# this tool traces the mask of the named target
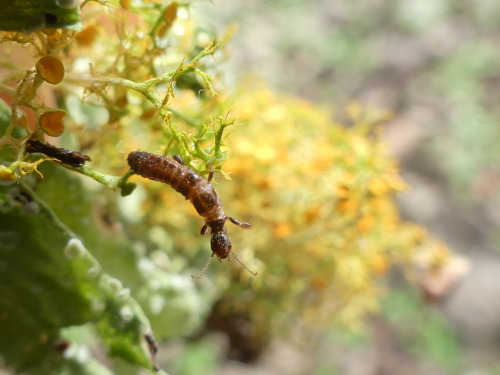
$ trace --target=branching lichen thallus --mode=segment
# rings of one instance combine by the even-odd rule
[[[211,262],[213,255],[217,256],[218,260],[225,259],[231,254],[244,269],[255,276],[256,274],[247,268],[235,255],[231,250],[232,246],[226,230],[225,223],[227,219],[242,228],[249,229],[253,226],[249,223],[240,221],[226,215],[219,197],[210,182],[213,174],[211,172],[207,181],[192,169],[185,165],[181,157],[174,155],[170,158],[166,156],[159,155],[141,151],[133,151],[128,156],[128,163],[133,172],[143,177],[168,184],[175,190],[191,201],[198,214],[204,218],[205,223],[201,229],[201,235],[206,234],[209,227],[211,231],[211,249],[213,253],[199,275],[192,278],[201,278]]]

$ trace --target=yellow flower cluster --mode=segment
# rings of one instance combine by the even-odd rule
[[[233,97],[231,114],[244,124],[227,139],[230,159],[222,166],[234,181],[217,185],[227,211],[254,224],[253,233],[231,231],[235,250],[250,268],[258,271],[259,275],[254,278],[244,272],[237,272],[232,276],[249,282],[236,284],[224,295],[215,313],[224,316],[246,316],[252,328],[249,339],[262,343],[279,330],[303,326],[321,329],[335,322],[357,325],[366,313],[376,308],[381,292],[380,279],[392,265],[412,265],[418,252],[425,252],[444,259],[449,256],[446,249],[430,240],[422,228],[401,221],[394,200],[394,194],[405,190],[406,186],[398,172],[397,162],[391,158],[385,145],[374,133],[375,124],[384,119],[385,114],[364,112],[359,107],[351,117],[355,126],[347,128],[332,121],[328,112],[304,101],[274,94],[263,86],[248,84]],[[254,259],[250,261],[246,250],[252,250]],[[435,261],[428,258],[428,266]]]
[[[227,285],[228,274],[232,280],[214,309],[212,321],[224,323],[217,327],[228,331],[241,330],[238,334],[252,348],[262,348],[270,338],[299,328],[323,330],[335,323],[354,327],[359,326],[366,314],[377,309],[379,298],[384,294],[383,279],[391,266],[401,266],[417,283],[417,269],[437,269],[448,261],[450,255],[446,247],[430,238],[424,229],[414,224],[402,222],[394,201],[394,195],[408,188],[399,175],[397,163],[378,134],[378,123],[387,120],[387,114],[379,111],[368,111],[353,103],[346,110],[354,126],[346,127],[333,121],[329,112],[305,101],[275,94],[260,83],[249,83],[242,86],[231,98],[220,98],[215,101],[221,114],[230,108],[230,114],[239,123],[223,141],[230,157],[222,166],[232,181],[225,181],[216,173],[214,184],[227,214],[252,223],[254,227],[251,232],[240,230],[228,222],[228,231],[232,240],[234,253],[252,270],[259,272],[255,278],[234,263],[213,272],[218,277],[219,285]],[[203,223],[190,204],[182,204],[177,193],[156,183],[147,183],[149,197],[144,208],[152,225],[162,225],[174,234],[174,247],[185,258],[201,247],[206,257],[209,253],[207,239],[197,240],[194,235]],[[192,95],[178,95],[176,105],[188,112],[194,99]],[[203,106],[195,109],[203,113]]]

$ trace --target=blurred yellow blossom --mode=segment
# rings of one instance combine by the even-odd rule
[[[231,156],[222,168],[232,176],[232,183],[217,186],[228,212],[248,219],[254,226],[252,235],[228,228],[234,240],[234,250],[238,253],[238,244],[243,243],[254,251],[254,256],[264,268],[250,285],[234,285],[222,298],[213,314],[246,316],[255,328],[249,338],[258,346],[296,319],[313,324],[318,329],[334,321],[357,325],[364,314],[375,309],[382,289],[377,281],[393,264],[414,267],[414,254],[423,248],[420,242],[427,244],[427,251],[441,253],[445,262],[449,255],[447,249],[438,250],[426,234],[415,239],[415,225],[401,222],[394,201],[394,194],[407,188],[398,173],[397,162],[392,158],[383,142],[367,130],[368,119],[374,126],[389,117],[385,111],[375,111],[381,117],[366,113],[359,104],[351,104],[348,110],[352,119],[362,119],[362,124],[348,129],[331,122],[327,112],[304,101],[274,94],[263,86],[248,84],[241,89],[231,102],[232,110],[243,124],[225,141]],[[253,302],[247,304],[237,303],[242,293]],[[237,267],[230,267],[236,275],[240,273]],[[253,259],[242,260],[252,265]],[[427,266],[434,262],[428,259]]]

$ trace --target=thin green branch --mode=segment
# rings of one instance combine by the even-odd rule
[[[136,184],[127,180],[129,177],[134,174],[131,170],[122,176],[115,176],[106,174],[99,171],[95,169],[84,166],[77,168],[72,167],[65,165],[63,166],[68,169],[87,176],[104,185],[108,187],[112,190],[120,190],[122,196],[130,195],[135,188]]]
[[[152,78],[143,82],[135,82],[127,79],[116,77],[103,76],[96,74],[85,74],[67,73],[65,77],[65,81],[84,86],[91,86],[96,84],[113,85],[123,86],[138,92],[144,96],[154,105],[158,108],[162,107],[162,101],[153,89],[156,85],[172,81],[180,75],[197,70],[195,66],[201,58],[213,54],[220,43],[214,44],[209,42],[209,45],[187,64],[182,64],[174,70],[165,73],[157,77]],[[203,78],[209,80],[210,77],[204,74]],[[199,70],[197,73],[201,74]]]
[[[212,95],[216,96],[217,94],[213,88],[212,84],[211,83],[213,80],[214,79],[207,74],[199,69],[195,69],[195,72],[202,77],[202,78],[204,82],[207,87],[208,91],[209,91],[213,94]]]
[[[220,149],[222,133],[221,129],[219,139],[216,143],[214,157],[211,156],[200,147],[199,142],[193,142],[169,120],[174,115],[190,125],[198,127],[201,126],[197,122],[183,115],[179,112],[167,106],[169,99],[173,94],[172,84],[177,77],[190,72],[194,72],[201,76],[211,94],[216,94],[211,84],[212,78],[207,74],[196,67],[199,61],[203,58],[214,53],[221,43],[210,42],[202,51],[187,64],[182,63],[175,69],[158,76],[142,82],[135,82],[124,78],[104,76],[97,74],[91,66],[91,74],[84,75],[73,73],[66,74],[65,81],[77,84],[82,86],[105,85],[113,85],[122,86],[133,90],[141,94],[157,108],[177,146],[182,157],[188,160],[192,155],[204,160],[206,164],[211,164],[214,158],[220,163],[221,161],[225,160],[225,156]],[[74,170],[87,175],[104,184],[112,188],[117,186],[113,176],[104,175],[96,171],[82,167]],[[155,86],[166,83],[170,84],[163,98],[155,91]],[[221,127],[228,126],[221,123]],[[194,151],[189,152],[194,148]]]
[[[214,157],[216,160],[221,162],[225,160],[226,160],[226,156],[224,152],[221,150],[222,144],[222,139],[224,130],[228,127],[234,125],[234,121],[226,122],[222,121],[222,119],[220,118],[216,120],[218,121],[220,125],[218,130],[216,131],[215,136]]]

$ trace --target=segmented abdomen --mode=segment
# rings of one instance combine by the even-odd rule
[[[49,157],[52,157],[57,159],[62,163],[75,168],[80,167],[84,165],[86,161],[91,161],[91,158],[87,155],[82,153],[61,148],[48,144],[42,142],[37,140],[32,139],[27,141],[26,150],[30,153],[42,153]]]
[[[208,222],[225,218],[225,214],[220,200],[215,190],[209,182],[190,168],[168,157],[141,151],[133,151],[128,156],[128,163],[133,171],[137,174],[143,177],[168,184],[174,189],[190,200],[200,216],[204,217],[205,221]]]

